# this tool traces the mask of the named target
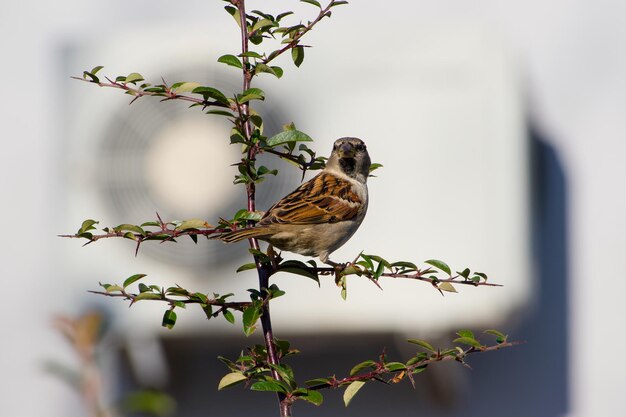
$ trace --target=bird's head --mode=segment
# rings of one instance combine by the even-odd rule
[[[350,137],[346,137],[335,140],[333,150],[327,164],[327,169],[335,169],[353,178],[365,183],[369,174],[369,170],[371,162],[365,143],[361,139]]]

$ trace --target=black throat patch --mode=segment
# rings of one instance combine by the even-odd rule
[[[354,175],[356,167],[356,162],[355,158],[340,158],[339,161],[341,167],[343,172],[347,175],[351,177],[354,177]]]

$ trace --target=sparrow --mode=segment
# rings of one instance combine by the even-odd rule
[[[216,237],[228,243],[256,237],[279,249],[307,256],[318,257],[324,264],[338,265],[328,259],[330,254],[347,242],[360,226],[365,216],[368,205],[368,195],[367,182],[371,162],[365,143],[358,138],[344,137],[335,141],[332,152],[322,172],[303,184],[273,205],[254,227],[236,230]]]

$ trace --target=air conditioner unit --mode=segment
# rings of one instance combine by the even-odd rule
[[[267,92],[261,107],[268,133],[279,131],[282,124],[293,122],[317,141],[312,145],[319,155],[328,155],[334,140],[345,135],[365,139],[373,161],[384,165],[369,182],[370,200],[369,213],[357,234],[332,256],[336,260],[349,261],[360,252],[379,254],[391,261],[442,259],[458,271],[466,267],[483,272],[503,288],[456,286],[460,293],[443,296],[426,284],[409,280],[381,279],[382,291],[365,278],[349,277],[347,301],[342,300],[332,278],[321,278],[321,289],[314,281],[292,275],[277,275],[271,279],[288,294],[272,303],[274,326],[282,332],[353,331],[397,331],[414,335],[453,328],[492,325],[520,311],[531,298],[534,276],[529,253],[529,166],[523,97],[516,64],[507,48],[480,25],[435,24],[414,28],[412,42],[392,42],[374,37],[366,39],[338,21],[319,26],[301,69],[295,69],[287,57],[281,63],[286,73],[280,81],[264,73],[256,84]],[[102,226],[153,220],[157,211],[164,219],[202,218],[211,221],[246,206],[243,187],[231,185],[240,149],[228,144],[229,125],[223,120],[177,102],[164,102],[146,96],[129,106],[130,96],[69,79],[64,87],[67,94],[67,128],[64,145],[66,226],[74,231],[85,218],[99,219]],[[227,16],[217,16],[199,26],[142,23],[97,39],[91,38],[68,48],[66,67],[73,75],[98,64],[106,66],[100,74],[119,75],[137,71],[153,82],[197,81],[233,93],[240,88],[239,72],[216,62],[218,56],[238,50],[237,27]],[[147,273],[146,282],[168,285],[176,283],[195,291],[225,293],[234,291],[239,299],[247,299],[246,289],[256,287],[255,271],[234,274],[237,266],[250,261],[245,242],[231,246],[215,241],[143,244],[136,258],[130,240],[112,239],[79,248],[78,242],[63,241],[66,271],[61,271],[78,291],[97,288],[97,282],[118,282],[135,273]],[[280,175],[260,185],[258,206],[262,211],[299,184],[300,173],[289,164],[268,157],[266,162],[280,168]],[[120,309],[126,328],[150,333],[160,328],[159,303],[141,302],[128,311]],[[178,315],[177,331],[233,328],[222,319],[207,324],[202,312],[191,309]]]

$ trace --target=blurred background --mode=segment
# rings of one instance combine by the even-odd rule
[[[433,367],[419,377],[417,388],[369,383],[344,411],[340,392],[327,392],[322,408],[297,404],[301,415],[496,416],[568,416],[617,415],[619,394],[626,383],[626,366],[616,358],[624,341],[618,299],[625,288],[625,195],[622,189],[626,97],[625,4],[613,1],[419,1],[390,3],[358,2],[339,8],[308,37],[305,63],[297,71],[286,57],[284,78],[259,77],[268,99],[260,106],[270,136],[290,121],[317,140],[313,146],[319,155],[327,155],[335,138],[354,135],[365,140],[373,160],[385,165],[369,183],[371,202],[367,218],[358,233],[333,258],[349,260],[362,250],[396,260],[442,259],[458,270],[467,267],[488,273],[502,288],[465,288],[443,297],[423,283],[384,281],[382,292],[370,283],[351,280],[347,302],[329,279],[318,289],[313,281],[293,276],[277,276],[274,281],[288,293],[272,305],[276,334],[304,351],[291,362],[300,380],[348,372],[352,364],[377,356],[384,346],[391,358],[404,359],[414,352],[404,339],[416,336],[442,345],[459,329],[499,328],[526,345],[470,358],[471,371],[455,364]],[[104,316],[107,330],[101,351],[104,402],[114,403],[126,390],[163,389],[177,402],[175,416],[247,415],[261,407],[263,415],[275,415],[275,397],[237,388],[217,392],[217,383],[226,370],[216,356],[236,357],[243,346],[261,342],[258,334],[246,339],[239,324],[205,320],[201,311],[183,310],[173,331],[160,328],[163,306],[141,303],[128,310],[127,303],[88,294],[99,282],[120,282],[134,273],[147,273],[150,284],[179,284],[193,291],[235,293],[242,300],[256,281],[252,271],[233,276],[233,269],[247,261],[245,245],[227,246],[214,242],[145,245],[137,258],[129,241],[107,241],[81,248],[81,242],[55,237],[75,230],[86,217],[100,220],[102,226],[153,220],[156,210],[166,219],[227,217],[244,204],[244,191],[231,185],[239,150],[227,144],[228,126],[217,118],[179,104],[143,99],[128,107],[128,96],[69,79],[99,64],[109,76],[140,72],[148,81],[195,81],[230,92],[239,88],[239,73],[215,62],[218,56],[238,50],[237,27],[218,1],[112,1],[104,5],[64,0],[53,2],[16,2],[4,5],[0,41],[3,59],[0,74],[5,92],[2,104],[2,218],[8,230],[0,248],[4,295],[2,317],[0,415],[86,416],[80,397],[45,369],[50,360],[78,367],[76,354],[52,326],[56,315],[76,317],[94,309]],[[272,161],[282,174],[258,187],[263,210],[299,184],[299,172],[281,161]],[[314,7],[283,1],[268,11],[293,10],[313,18]],[[266,9],[262,1],[250,1],[248,9]]]

